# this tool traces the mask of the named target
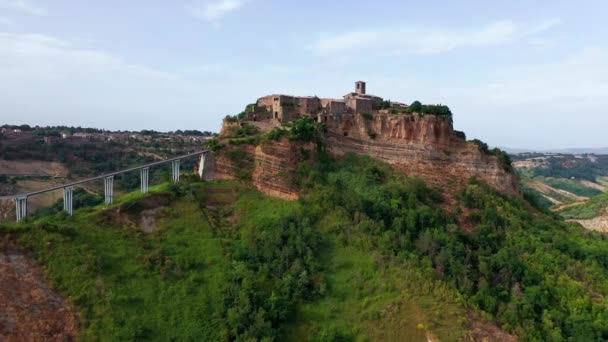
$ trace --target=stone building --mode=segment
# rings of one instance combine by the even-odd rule
[[[378,110],[383,101],[381,97],[371,95],[366,93],[366,83],[358,80],[355,84],[355,91],[344,95],[342,99],[325,98],[321,99],[315,96],[300,97],[278,94],[265,96],[258,99],[254,108],[248,115],[249,120],[260,121],[272,119],[278,122],[288,122],[296,120],[299,116],[309,116],[318,121],[322,122],[326,122],[332,117],[337,117],[346,114],[372,113]]]

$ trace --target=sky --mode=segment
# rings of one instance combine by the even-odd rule
[[[394,101],[444,104],[452,108],[455,128],[466,132],[468,139],[478,138],[493,146],[525,148],[608,147],[608,63],[608,1],[525,0],[497,1],[474,0],[448,1],[377,1],[210,0],[129,0],[80,1],[76,0],[0,0],[0,124],[63,125],[122,130],[152,129],[162,131],[189,129],[219,131],[223,116],[237,113],[261,96],[275,93],[338,98],[354,89],[355,80],[367,81],[367,92]]]

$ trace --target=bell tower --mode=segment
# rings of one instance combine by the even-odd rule
[[[355,82],[355,93],[362,95],[365,95],[366,93],[366,83],[363,81],[359,81]]]

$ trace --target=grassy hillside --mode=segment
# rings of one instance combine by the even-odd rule
[[[559,211],[559,214],[568,219],[591,219],[600,215],[608,206],[608,193],[604,193],[604,194],[597,196],[591,198],[587,201],[578,205],[567,207],[564,209]]]
[[[406,339],[425,341],[433,336],[445,341],[485,337],[473,332],[473,326],[491,328],[491,321],[526,340],[608,340],[608,242],[604,235],[587,232],[566,223],[520,199],[507,197],[474,180],[448,204],[438,190],[430,189],[420,180],[409,178],[372,159],[351,156],[340,162],[322,158],[301,168],[301,178],[306,179],[303,199],[293,202],[266,197],[243,183],[184,183],[178,186],[160,185],[147,195],[129,194],[108,208],[102,206],[79,210],[71,219],[60,212],[18,225],[0,225],[0,240],[5,245],[15,243],[34,252],[53,284],[72,301],[81,314],[83,339],[118,340],[294,340],[332,341]]]

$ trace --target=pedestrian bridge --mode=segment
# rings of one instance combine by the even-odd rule
[[[73,213],[73,196],[74,186],[103,179],[104,181],[104,199],[106,204],[112,204],[113,200],[113,186],[114,176],[127,173],[140,171],[141,193],[147,193],[149,186],[149,172],[150,168],[165,164],[171,163],[172,167],[172,181],[175,183],[179,182],[180,170],[180,161],[187,158],[191,158],[195,156],[199,156],[198,174],[203,179],[205,175],[205,156],[209,153],[209,149],[160,161],[109,173],[45,189],[22,194],[7,196],[1,196],[0,200],[14,200],[16,207],[16,218],[17,222],[22,221],[27,215],[27,202],[29,197],[49,192],[63,189],[63,195],[64,203],[63,210],[71,216]]]

